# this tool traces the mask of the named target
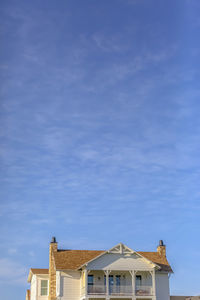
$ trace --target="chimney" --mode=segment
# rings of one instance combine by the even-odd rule
[[[57,244],[55,236],[54,238],[53,236],[49,247],[49,293],[48,300],[52,300],[56,299],[56,273],[54,257],[54,253],[57,252]]]
[[[166,247],[163,242],[163,240],[160,240],[159,242],[159,246],[157,248],[157,252],[162,256],[166,256]]]

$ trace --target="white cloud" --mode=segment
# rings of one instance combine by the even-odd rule
[[[8,251],[8,253],[12,255],[12,254],[16,254],[17,253],[17,249],[15,248],[9,248]]]

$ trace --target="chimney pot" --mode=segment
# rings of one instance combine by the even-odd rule
[[[164,240],[160,240],[159,243],[160,246],[164,246],[163,241]]]
[[[52,237],[51,243],[56,243],[56,237]]]

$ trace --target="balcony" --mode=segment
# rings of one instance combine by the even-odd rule
[[[117,286],[115,285],[111,285],[113,286],[109,286],[109,295],[112,296],[132,296],[133,294],[133,290],[131,285],[121,285]],[[102,285],[89,285],[87,291],[87,295],[90,296],[106,296],[106,286]],[[138,296],[152,296],[153,294],[152,287],[150,286],[136,286],[135,291],[135,295]],[[84,287],[82,290],[82,295],[84,295],[85,291]]]
[[[104,298],[108,297],[111,299],[122,297],[120,298],[133,298],[137,297],[141,299],[148,299],[155,296],[155,272],[145,271],[111,271],[92,270],[88,271],[86,270],[82,273],[81,296],[81,300],[85,300],[87,298]]]

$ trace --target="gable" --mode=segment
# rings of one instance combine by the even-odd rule
[[[169,272],[173,272],[165,256],[161,256],[158,252],[136,252],[133,250],[120,243],[120,244],[107,251],[93,250],[57,250],[54,254],[54,258],[55,266],[57,270],[76,270],[82,268],[85,264],[89,264],[94,260],[99,259],[102,255],[102,257],[106,255],[106,253],[114,254],[118,254],[123,253],[124,255],[134,253],[141,257],[142,256],[144,260],[143,263],[146,262],[144,258],[154,263],[160,267],[162,271]]]
[[[152,270],[155,266],[154,264],[149,262],[145,259],[141,257],[136,253],[135,252],[131,253],[115,253],[111,252],[105,254],[88,263],[86,266],[87,269],[98,270],[134,270],[132,269],[139,270],[148,270],[146,269]]]

